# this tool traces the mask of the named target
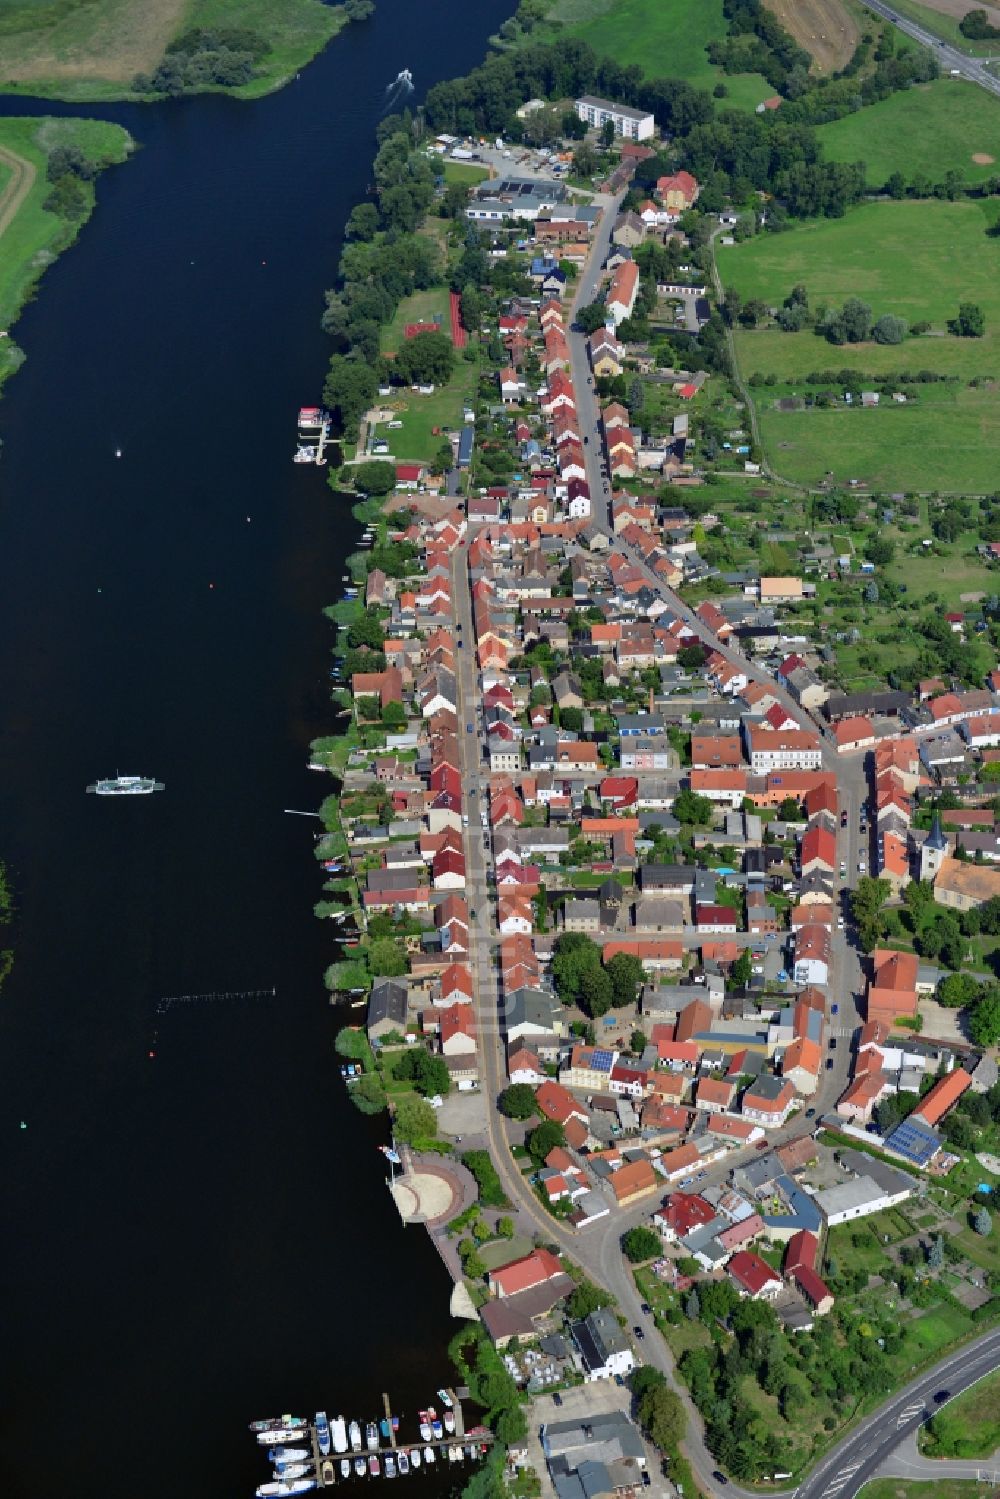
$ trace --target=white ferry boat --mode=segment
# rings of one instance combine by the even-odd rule
[[[165,790],[164,784],[147,777],[118,775],[114,778],[101,779],[87,786],[86,793],[106,796],[117,795],[145,795]]]

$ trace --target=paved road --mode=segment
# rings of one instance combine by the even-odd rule
[[[966,1460],[928,1458],[919,1451],[918,1442],[919,1428],[911,1431],[882,1465],[879,1476],[903,1478],[912,1481],[924,1481],[942,1479],[963,1479],[1000,1485],[1000,1450],[989,1456]]]
[[[996,95],[1000,95],[1000,80],[988,71],[981,59],[970,57],[944,42],[940,38],[908,18],[901,15],[881,0],[863,0],[864,4],[875,13],[890,21],[908,36],[924,45],[934,53],[943,72],[950,74],[955,73]]]

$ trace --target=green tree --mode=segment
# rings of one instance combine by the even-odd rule
[[[752,978],[752,960],[751,953],[748,948],[744,948],[734,963],[730,973],[733,988],[746,988]]]
[[[534,1089],[528,1084],[510,1084],[499,1096],[498,1103],[501,1112],[509,1118],[517,1120],[526,1120],[534,1116],[537,1111]]]
[[[593,1019],[601,1018],[615,1003],[613,982],[610,973],[603,966],[598,965],[587,969],[580,975],[579,1003],[584,1012]]]
[[[648,1038],[642,1030],[636,1029],[631,1033],[629,1045],[632,1053],[640,1056],[643,1052],[648,1044]]]
[[[383,1111],[387,1106],[387,1095],[379,1077],[373,1073],[367,1073],[349,1085],[348,1095],[353,1105],[362,1113],[372,1115]]]
[[[420,1141],[435,1139],[437,1132],[437,1119],[435,1111],[425,1099],[413,1097],[402,1097],[395,1108],[393,1127],[395,1137],[404,1143],[414,1144]]]
[[[507,1239],[513,1238],[515,1233],[515,1227],[514,1220],[509,1216],[502,1216],[498,1218],[496,1226],[497,1235],[502,1238]]]
[[[576,322],[583,332],[589,335],[604,326],[608,315],[606,306],[603,301],[596,301],[580,309],[576,314]]]
[[[683,1405],[678,1395],[665,1384],[650,1390],[640,1398],[638,1409],[639,1420],[658,1449],[664,1452],[672,1451],[683,1437],[686,1425],[686,1418]]]
[[[885,314],[877,319],[872,330],[872,337],[876,343],[891,345],[902,344],[907,335],[908,325],[903,318],[890,314]]]
[[[800,819],[801,815],[801,807],[798,801],[793,796],[787,796],[782,801],[779,807],[778,812],[779,819],[786,821],[796,821]]]
[[[412,1081],[417,1091],[425,1097],[446,1096],[450,1089],[450,1075],[444,1058],[439,1055],[431,1055],[421,1047],[415,1046],[405,1052],[394,1063],[394,1074],[397,1079]]]
[[[561,1124],[554,1120],[545,1119],[535,1127],[527,1137],[526,1142],[529,1153],[536,1164],[541,1165],[547,1156],[554,1148],[565,1145],[565,1133]]]
[[[652,1229],[642,1224],[629,1230],[622,1236],[621,1243],[622,1250],[630,1262],[637,1264],[659,1256],[662,1248],[659,1235]]]
[[[556,940],[553,951],[552,970],[553,979],[557,993],[564,1003],[574,1003],[580,998],[582,978],[585,972],[600,967],[601,959],[600,950],[590,937],[581,933],[562,933]]]
[[[689,1320],[696,1321],[700,1318],[701,1312],[701,1305],[699,1295],[696,1287],[693,1287],[688,1296],[685,1302],[685,1314]]]
[[[388,494],[395,487],[395,464],[377,459],[360,463],[347,471],[352,475],[356,489],[369,495],[380,496]]]
[[[928,1266],[932,1269],[938,1270],[943,1267],[945,1258],[944,1249],[944,1240],[942,1235],[938,1233],[933,1240],[928,1251],[927,1260]]]
[[[644,980],[644,970],[641,960],[633,954],[621,952],[614,955],[606,965],[606,971],[611,983],[613,1006],[617,1008],[626,1007],[635,1003]]]
[[[986,1237],[992,1233],[992,1220],[990,1214],[986,1208],[979,1208],[973,1216],[972,1226],[975,1233],[980,1236]]]
[[[594,1311],[612,1304],[612,1299],[607,1292],[584,1279],[569,1296],[567,1302],[567,1312],[572,1320],[582,1320]]]
[[[1000,1041],[1000,989],[990,987],[977,1002],[969,1017],[969,1036],[976,1045],[986,1048],[994,1046]]]
[[[393,363],[393,368],[405,382],[412,384],[445,384],[450,377],[454,364],[454,352],[450,337],[440,332],[425,332],[403,342]]]
[[[390,700],[381,711],[381,722],[389,732],[398,732],[404,729],[407,721],[405,710],[401,702]]]
[[[985,316],[981,307],[977,304],[969,302],[964,302],[960,304],[956,318],[949,322],[949,328],[954,334],[964,337],[984,337],[986,327]]]
[[[405,953],[399,942],[393,939],[383,938],[372,942],[368,950],[368,963],[370,971],[375,977],[396,977],[406,974],[408,970],[408,961]]]
[[[697,794],[686,788],[678,793],[673,806],[673,814],[683,826],[709,826],[712,820],[713,807],[709,798]]]

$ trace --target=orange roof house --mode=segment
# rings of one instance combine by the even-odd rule
[[[971,1084],[972,1076],[961,1068],[956,1068],[938,1081],[937,1081],[921,1102],[914,1114],[933,1127],[945,1115],[964,1093]]]
[[[917,1004],[916,985],[919,964],[915,954],[876,948],[872,956],[873,972],[869,981],[867,1001],[867,1019],[881,1022],[891,1027],[900,1016],[914,1016]]]

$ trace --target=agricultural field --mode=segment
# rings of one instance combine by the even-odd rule
[[[860,296],[878,317],[885,313],[932,324],[930,334],[897,345],[861,344],[832,345],[812,330],[786,334],[772,327],[738,332],[736,342],[742,373],[776,375],[776,387],[754,387],[764,445],[777,472],[795,481],[813,483],[831,471],[838,480],[857,478],[879,487],[985,491],[995,486],[995,465],[989,460],[1000,434],[1000,244],[985,235],[988,219],[979,203],[934,201],[866,203],[838,220],[814,220],[779,236],[763,236],[719,251],[719,268],[725,284],[770,306],[778,306],[794,285],[805,284],[812,309]],[[922,368],[955,380],[918,386],[915,400],[899,406],[886,399],[878,409],[777,410],[778,399],[811,391],[804,378],[811,372],[847,368],[872,376]],[[946,331],[961,299],[979,304],[986,315],[986,332],[983,338],[958,338]]]
[[[949,168],[959,171],[968,184],[983,181],[1000,169],[1000,99],[970,83],[941,78],[929,84],[914,86],[844,118],[820,127],[817,134],[829,159],[846,162],[865,161],[868,184],[881,188],[893,172],[900,171],[908,181],[921,172],[933,183],[941,182]]]
[[[341,12],[317,0],[211,0],[67,0],[0,0],[0,74],[7,89],[75,100],[100,99],[128,96],[134,74],[152,71],[162,59],[168,43],[188,27],[230,26],[254,29],[270,39],[273,51],[261,66],[262,77],[235,92],[250,96],[278,86],[307,63],[345,23]]]
[[[718,83],[724,83],[729,93],[720,106],[752,109],[775,91],[760,74],[728,76],[709,62],[704,49],[708,42],[725,35],[722,0],[555,0],[549,17],[560,23],[560,30],[587,41],[598,53],[610,56],[623,65],[639,65],[647,75],[682,78],[696,86],[710,90]],[[544,26],[533,30],[530,37],[546,35]]]
[[[766,4],[797,43],[811,54],[814,60],[814,71],[821,74],[838,71],[851,59],[861,35],[856,15],[840,0],[765,0]]]

